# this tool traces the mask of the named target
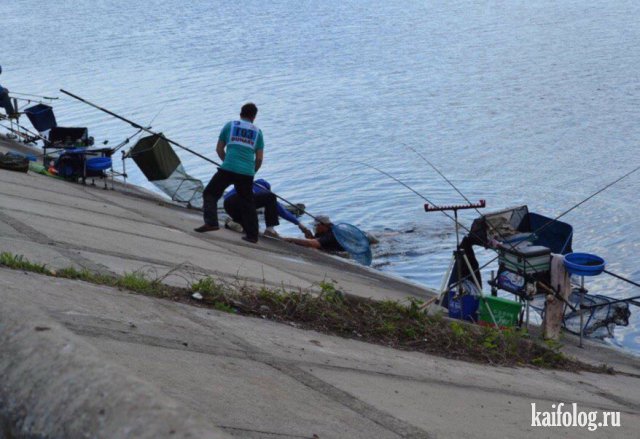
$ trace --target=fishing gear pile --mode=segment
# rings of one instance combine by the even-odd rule
[[[29,169],[29,162],[28,158],[23,155],[11,152],[5,153],[7,154],[0,153],[0,169],[2,169],[26,173]]]

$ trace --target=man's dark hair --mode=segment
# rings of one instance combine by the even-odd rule
[[[241,109],[240,116],[242,118],[255,119],[256,115],[257,115],[258,109],[256,105],[252,103],[248,103],[244,105],[243,105]]]

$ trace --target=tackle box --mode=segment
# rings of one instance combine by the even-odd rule
[[[531,245],[533,246],[527,246],[517,247],[508,250],[501,249],[499,255],[499,262],[506,270],[520,274],[533,274],[549,272],[550,268],[551,255],[551,251],[548,247]]]

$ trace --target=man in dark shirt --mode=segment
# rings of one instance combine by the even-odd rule
[[[333,224],[331,222],[329,217],[324,215],[319,215],[314,223],[314,227],[315,233],[313,237],[304,239],[298,238],[284,238],[284,240],[301,246],[314,248],[334,252],[340,252],[345,251],[336,239],[332,229]]]
[[[3,88],[0,84],[0,107],[4,107],[7,117],[15,117],[16,113],[13,105],[9,96],[9,89]],[[2,73],[2,69],[0,65],[0,74]]]

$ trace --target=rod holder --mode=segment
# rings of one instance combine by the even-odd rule
[[[425,212],[444,211],[450,210],[454,211],[468,209],[473,209],[482,208],[486,207],[486,200],[482,199],[477,203],[472,203],[461,205],[451,205],[439,206],[431,205],[428,203],[424,203],[424,208]]]

